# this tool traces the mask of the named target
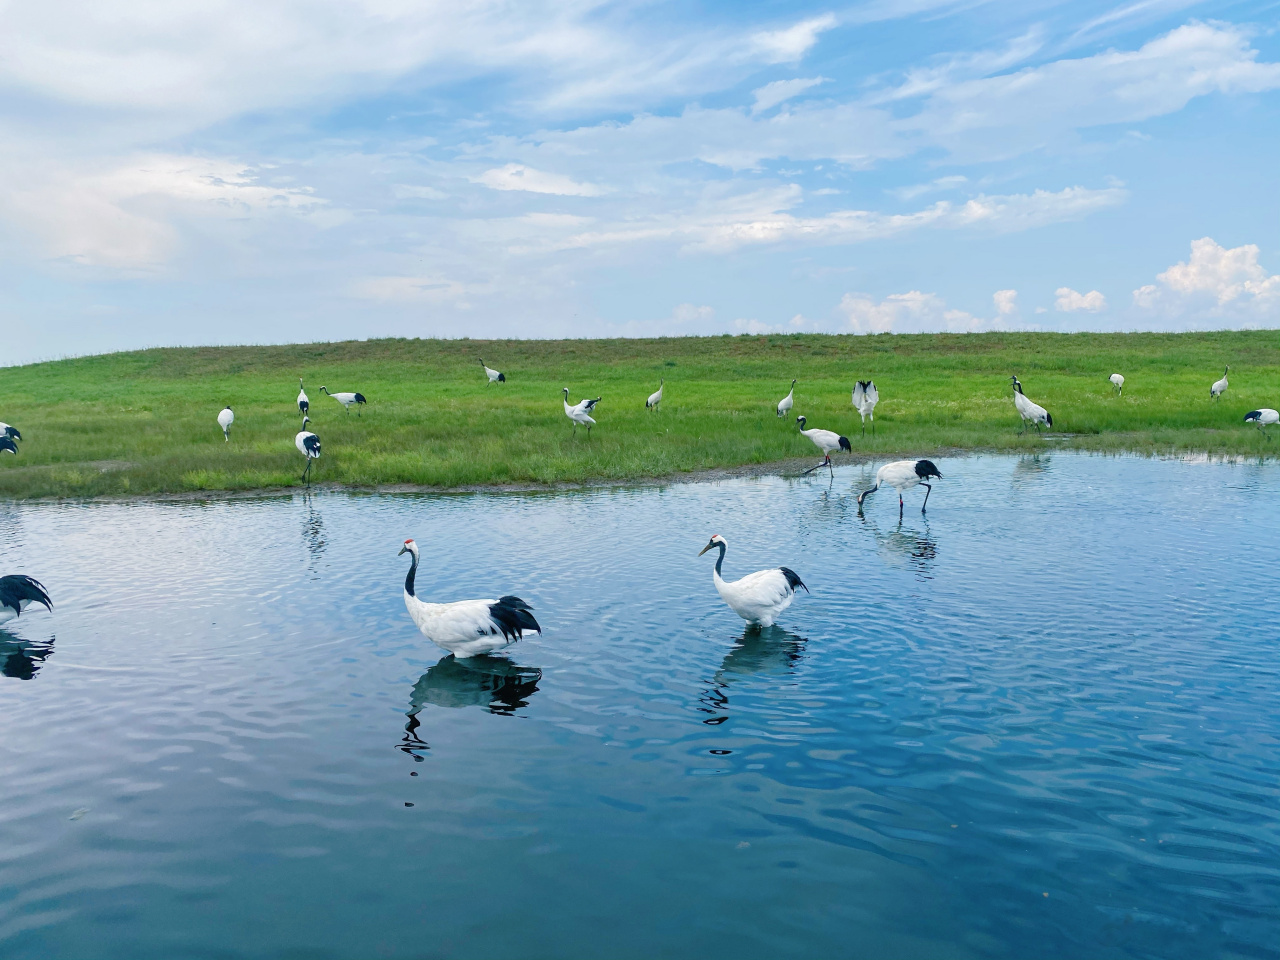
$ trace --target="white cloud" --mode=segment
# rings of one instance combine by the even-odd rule
[[[496,190],[509,191],[519,191],[566,196],[593,197],[605,192],[594,184],[577,182],[566,176],[537,170],[514,163],[500,168],[490,169],[472,180]]]
[[[999,316],[1011,316],[1017,314],[1018,310],[1017,301],[1017,291],[1013,289],[997,290],[993,295],[993,303]]]
[[[1259,247],[1249,244],[1227,249],[1206,236],[1191,243],[1191,255],[1187,261],[1176,263],[1157,276],[1158,283],[1141,286],[1133,292],[1134,307],[1145,314],[1153,314],[1180,325],[1220,326],[1224,323],[1260,324],[1280,325],[1280,275],[1270,275],[1258,261]]]
[[[891,295],[878,302],[863,295],[845,294],[837,310],[846,318],[848,330],[858,333],[974,332],[990,324],[964,311],[948,308],[944,300],[935,294],[911,291],[906,293]]]
[[[1080,311],[1099,312],[1107,307],[1105,296],[1097,290],[1092,290],[1086,294],[1082,294],[1068,287],[1060,287],[1055,292],[1055,309],[1061,312],[1076,312]]]
[[[818,77],[814,78],[796,78],[771,82],[753,91],[755,101],[750,113],[755,114],[766,111],[802,93],[806,90],[826,82],[826,78]]]
[[[968,182],[968,178],[962,175],[951,175],[938,178],[928,183],[918,184],[893,189],[886,191],[891,195],[903,201],[908,201],[928,193],[952,190],[957,188]]]
[[[771,63],[792,62],[801,59],[816,42],[819,34],[836,26],[838,21],[833,14],[828,13],[818,17],[807,19],[787,28],[756,33],[752,38],[754,44]]]

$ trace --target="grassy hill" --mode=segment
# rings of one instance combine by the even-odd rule
[[[20,456],[0,456],[0,497],[80,496],[295,486],[304,465],[292,442],[299,425],[294,400],[300,375],[312,401],[312,429],[322,438],[324,454],[314,473],[317,482],[442,486],[638,478],[811,456],[815,448],[773,409],[797,377],[795,414],[851,437],[855,454],[879,457],[936,453],[955,448],[1024,451],[1053,448],[1270,455],[1276,447],[1240,421],[1257,406],[1280,407],[1280,331],[1183,334],[1012,334],[840,336],[810,335],[566,341],[387,340],[282,346],[152,349],[0,369],[0,418],[23,431]],[[1016,371],[1030,398],[1050,409],[1057,437],[1019,436],[1008,377]],[[858,378],[874,378],[881,392],[876,435],[863,437],[849,394]],[[563,385],[577,399],[602,395],[592,436],[573,436],[560,402]],[[321,384],[370,398],[360,418],[319,392]],[[215,416],[229,402],[236,414],[231,443],[224,443]],[[663,407],[653,414],[642,405],[664,376],[667,382]],[[1208,387],[1231,364],[1230,391],[1211,402]],[[481,356],[509,379],[489,387],[477,361]],[[1119,399],[1106,378],[1115,371],[1128,378]]]

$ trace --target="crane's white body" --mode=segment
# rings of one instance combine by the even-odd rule
[[[306,424],[309,423],[309,418],[304,417],[303,428],[295,437],[295,446],[306,459],[306,467],[303,478],[309,480],[309,473],[312,461],[321,457],[321,447],[319,437],[306,429]]]
[[[1270,439],[1269,435],[1264,428],[1280,422],[1280,412],[1274,409],[1268,408],[1260,408],[1247,414],[1243,420],[1247,423],[1255,423],[1260,431],[1265,436]]]
[[[300,377],[300,391],[297,398],[297,403],[300,413],[305,417],[309,412],[309,400],[303,386],[303,382]]]
[[[903,492],[922,484],[928,489],[921,512],[925,512],[928,497],[931,492],[931,484],[925,482],[932,477],[942,478],[933,462],[926,459],[911,459],[892,462],[884,465],[877,470],[875,486],[859,495],[857,502],[861,512],[863,499],[883,486],[890,486],[898,492],[900,504],[900,516],[903,509]]]
[[[496,382],[505,382],[505,377],[501,372],[488,367],[484,363],[482,357],[479,361],[488,379],[487,385]]]
[[[21,439],[21,435],[17,428],[0,421],[0,453],[7,452],[17,455],[18,452],[15,441]]]
[[[569,405],[568,400],[568,387],[562,389],[564,396],[563,402],[565,415],[574,423],[574,433],[578,425],[585,425],[589,432],[592,425],[597,422],[589,415],[601,399],[601,396],[594,399],[584,399],[575,405]]]
[[[1211,385],[1211,399],[1218,397],[1227,391],[1228,387],[1228,379],[1227,374],[1229,371],[1229,365],[1224,371],[1223,377]]]
[[[51,601],[43,585],[29,576],[19,574],[0,577],[0,624],[4,624],[20,616],[32,602],[43,604],[47,609],[52,610]]]
[[[652,409],[656,409],[662,398],[665,381],[663,378],[660,382],[660,386],[659,390],[651,394],[646,401],[645,408]]]
[[[435,603],[423,601],[416,596],[414,580],[419,560],[418,548],[414,540],[407,540],[401,551],[412,553],[413,562],[405,582],[404,599],[407,611],[420,632],[429,640],[459,658],[466,658],[491,653],[509,646],[522,638],[524,628],[542,632],[523,602],[516,598],[462,600],[449,603]],[[495,611],[501,611],[506,617],[495,616]]]
[[[341,404],[348,413],[351,406],[356,405],[362,405],[366,403],[364,396],[357,392],[350,392],[330,393],[324,385],[319,389]]]
[[[230,406],[225,407],[217,416],[217,421],[219,425],[224,433],[224,440],[229,441],[229,429],[234,421],[234,414]]]
[[[833,469],[830,458],[830,452],[842,449],[851,452],[851,445],[849,439],[831,431],[817,428],[805,429],[806,419],[803,415],[796,418],[800,433],[810,439],[824,454],[824,460],[805,473],[809,473],[823,465],[827,465],[831,470],[833,477]]]
[[[1107,379],[1116,387],[1117,395],[1121,395],[1125,379],[1120,373],[1114,373]]]
[[[1023,392],[1021,382],[1015,376],[1011,378],[1013,385],[1015,406],[1023,422],[1023,430],[1019,432],[1025,432],[1027,422],[1035,425],[1038,433],[1042,424],[1052,428],[1052,417],[1043,407],[1029,400]]]
[[[759,571],[747,575],[736,581],[727,581],[722,578],[721,568],[727,544],[723,537],[715,535],[701,553],[719,546],[720,553],[713,571],[713,582],[717,591],[726,604],[746,622],[769,628],[794,600],[796,588],[804,585],[794,573],[787,568],[777,568]]]
[[[796,379],[792,379],[790,392],[777,404],[777,414],[779,418],[783,417],[790,412],[794,405],[794,387],[796,383]]]
[[[862,420],[863,430],[865,434],[866,421],[870,418],[874,431],[874,410],[879,398],[877,389],[873,381],[858,381],[852,392],[852,404],[860,414]]]

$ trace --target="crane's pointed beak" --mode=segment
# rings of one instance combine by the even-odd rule
[[[699,552],[698,557],[704,554],[711,549],[714,545],[713,543],[709,543]]]
[[[407,546],[402,546],[402,547],[396,556],[402,555],[407,552],[409,552]]]

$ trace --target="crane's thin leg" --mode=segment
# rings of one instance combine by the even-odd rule
[[[874,415],[872,415],[871,418],[873,436],[876,432],[875,423],[874,419]]]
[[[575,420],[573,423],[573,436],[576,440],[576,432],[577,424]]]
[[[922,506],[922,514],[926,513],[927,505],[927,501],[931,492],[931,485],[927,483],[922,483],[921,485],[925,486],[927,491],[926,496],[924,502]]]
[[[834,473],[832,461],[828,455],[825,462],[828,467],[831,474],[832,480],[834,477]]]
[[[899,497],[900,507],[900,522],[902,518],[904,510],[904,504],[901,492]]]
[[[1018,436],[1022,436],[1025,432],[1026,428],[1026,422],[1024,419],[1022,422],[1022,429],[1019,431]]]

